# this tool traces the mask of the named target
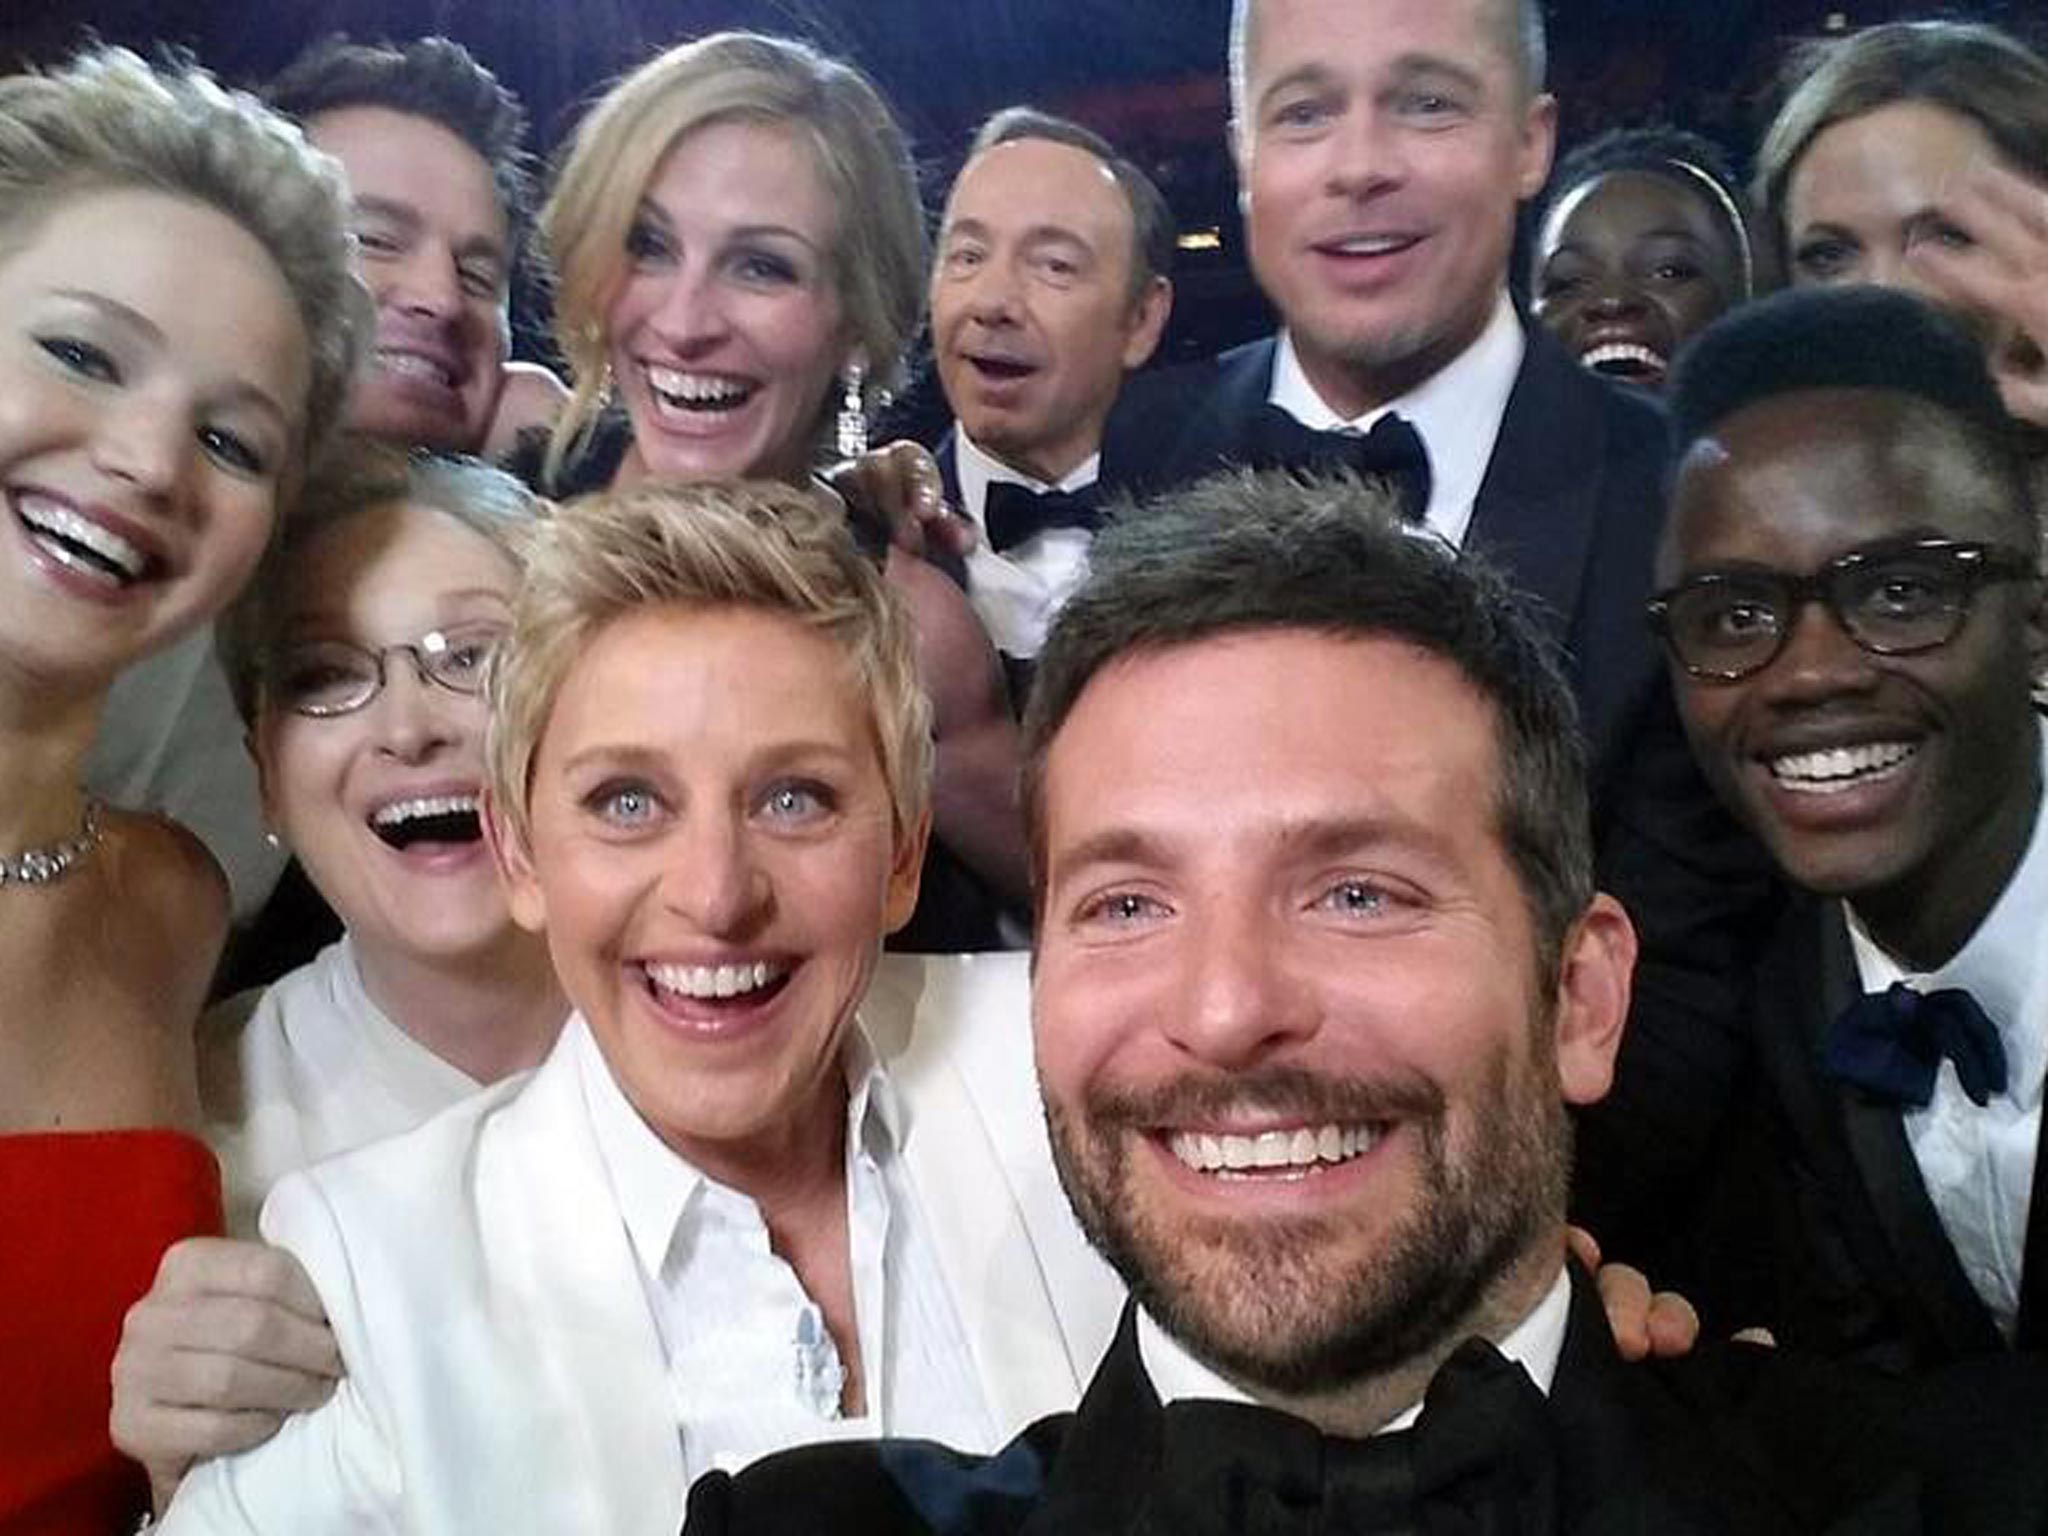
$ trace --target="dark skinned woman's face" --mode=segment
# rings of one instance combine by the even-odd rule
[[[1589,369],[1647,387],[1659,388],[1679,345],[1744,296],[1743,255],[1725,214],[1708,202],[1706,192],[1664,174],[1622,169],[1596,176],[1574,188],[1553,207],[1539,232],[1533,288],[1535,316]]]

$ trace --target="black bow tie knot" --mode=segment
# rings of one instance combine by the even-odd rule
[[[1482,1340],[1462,1344],[1433,1379],[1415,1429],[1353,1439],[1323,1435],[1306,1421],[1273,1409],[1204,1400],[1178,1401],[1163,1408],[1163,1442],[1150,1529],[1187,1536],[1308,1536],[1329,1531],[1361,1536],[1551,1536],[1556,1531],[1557,1446],[1546,1402],[1526,1373]]]
[[[1859,998],[1842,1013],[1826,1038],[1826,1067],[1837,1077],[1893,1102],[1923,1108],[1930,1102],[1942,1060],[1952,1061],[1965,1094],[1980,1107],[2008,1086],[2007,1060],[1996,1027],[1969,992],[1957,988],[1921,993],[1899,981],[1884,992]]]
[[[1383,415],[1368,432],[1315,430],[1305,426],[1289,413],[1269,403],[1253,419],[1246,458],[1247,466],[1257,469],[1290,469],[1321,473],[1345,468],[1361,476],[1389,480],[1398,494],[1402,518],[1419,523],[1426,511],[1433,481],[1426,449],[1414,425],[1394,413]]]
[[[1055,490],[1037,492],[1022,484],[994,481],[987,486],[983,514],[991,549],[1000,554],[1052,528],[1072,528],[1093,532],[1099,527],[1100,517],[1093,489],[1069,493]]]

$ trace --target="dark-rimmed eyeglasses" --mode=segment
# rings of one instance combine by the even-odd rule
[[[1960,633],[1977,590],[1992,583],[2033,578],[2037,573],[2033,558],[2018,551],[1982,543],[1919,538],[1854,549],[1805,576],[1769,570],[1727,570],[1698,574],[1660,593],[1647,606],[1648,620],[1680,666],[1697,679],[1737,681],[1766,667],[1783,651],[1805,603],[1819,601],[1854,643],[1876,655],[1904,655],[1940,648]]]
[[[266,669],[267,691],[278,705],[304,716],[323,718],[351,713],[368,705],[385,687],[387,658],[401,654],[409,658],[419,679],[463,695],[476,695],[482,690],[490,657],[504,637],[507,627],[501,623],[475,622],[432,631],[414,641],[375,649],[337,640],[312,641],[281,648]]]

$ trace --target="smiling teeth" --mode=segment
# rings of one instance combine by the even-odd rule
[[[729,407],[743,401],[751,391],[747,385],[720,376],[685,372],[673,369],[650,366],[645,371],[650,388],[667,402],[688,407]]]
[[[1779,785],[1804,792],[1829,793],[1840,791],[1888,770],[1909,759],[1918,749],[1915,744],[1904,742],[1880,742],[1787,755],[1768,760],[1767,768]]]
[[[1413,242],[1413,237],[1402,235],[1374,237],[1356,237],[1335,242],[1334,249],[1344,254],[1357,255],[1376,255],[1387,254],[1404,248]]]
[[[380,827],[394,826],[410,820],[467,813],[479,813],[480,803],[477,794],[459,794],[406,800],[392,803],[378,809],[372,816],[372,825]]]
[[[1619,364],[1633,364],[1650,370],[1662,370],[1666,365],[1666,360],[1662,355],[1647,347],[1635,344],[1613,343],[1593,348],[1580,355],[1583,366],[1596,370]]]
[[[1266,1131],[1253,1136],[1183,1132],[1170,1136],[1169,1149],[1186,1166],[1200,1172],[1235,1171],[1249,1169],[1302,1168],[1345,1162],[1373,1148],[1382,1133],[1378,1126],[1341,1126],[1329,1124],[1313,1129],[1304,1127],[1289,1131]]]
[[[376,355],[378,367],[387,372],[426,379],[453,388],[453,380],[448,370],[433,360],[416,353],[396,350],[379,350]]]
[[[22,521],[35,530],[68,540],[89,550],[115,566],[130,580],[140,577],[149,559],[145,552],[106,528],[58,504],[43,499],[24,496],[17,501],[16,510]]]
[[[645,967],[650,980],[662,990],[695,999],[728,998],[759,990],[784,974],[782,970],[765,962],[751,964],[707,966],[686,966],[650,963]]]

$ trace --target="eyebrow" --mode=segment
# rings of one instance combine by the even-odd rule
[[[1042,222],[1028,227],[1021,233],[1021,243],[1028,244],[1060,243],[1072,245],[1092,253],[1095,248],[1085,235],[1070,226]],[[942,239],[963,235],[984,240],[992,238],[992,232],[984,221],[972,218],[963,218],[943,227]]]
[[[388,220],[403,227],[410,234],[415,234],[427,226],[426,216],[414,204],[368,194],[353,200],[354,211]],[[470,233],[454,244],[453,249],[460,254],[482,254],[490,257],[502,266],[509,262],[507,242],[484,233]]]
[[[562,773],[569,774],[596,765],[651,771],[666,771],[672,756],[660,748],[634,743],[598,743],[573,753],[562,762]],[[799,739],[770,744],[752,757],[754,770],[827,757],[838,764],[855,761],[858,754],[842,744],[824,740]]]
[[[738,226],[724,233],[723,239],[758,239],[764,237],[779,237],[794,241],[822,255],[825,248],[805,233],[789,226],[774,224],[756,224]],[[638,216],[656,221],[665,231],[674,234],[673,222],[659,203],[649,198],[642,198],[638,206]]]
[[[1374,847],[1391,847],[1410,852],[1440,866],[1449,862],[1445,856],[1446,840],[1438,833],[1410,820],[1365,813],[1354,815],[1309,818],[1283,824],[1276,839],[1283,857],[1297,861],[1331,857]],[[1139,827],[1116,826],[1088,835],[1066,849],[1056,851],[1050,862],[1055,872],[1062,875],[1075,868],[1120,864],[1157,868],[1173,862],[1173,843]]]
[[[168,338],[160,327],[146,315],[119,301],[94,291],[70,288],[51,289],[53,296],[85,305],[122,328],[127,329],[157,348],[168,348]],[[230,378],[221,397],[230,402],[245,402],[274,416],[281,431],[289,436],[293,430],[293,418],[276,399],[254,382],[239,378]]]

